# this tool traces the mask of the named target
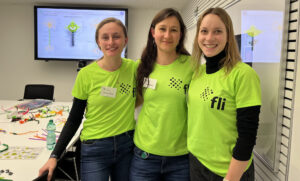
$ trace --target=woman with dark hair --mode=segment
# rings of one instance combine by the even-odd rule
[[[113,181],[125,181],[129,180],[129,170],[133,152],[133,130],[135,126],[134,115],[135,103],[136,99],[135,92],[136,78],[135,80],[136,69],[136,65],[134,61],[125,58],[121,58],[121,54],[128,41],[127,32],[126,28],[122,22],[115,18],[106,18],[98,24],[95,35],[97,45],[103,53],[103,57],[93,62],[80,70],[76,79],[72,92],[74,98],[72,107],[69,116],[56,145],[49,159],[39,171],[39,175],[42,175],[44,171],[49,171],[48,176],[48,181],[50,181],[51,177],[59,159],[80,125],[84,114],[86,119],[83,123],[83,128],[80,135],[81,145],[81,181],[109,181],[109,177]]]
[[[257,132],[261,102],[260,80],[255,71],[249,66],[242,62],[235,39],[232,22],[230,17],[224,9],[220,8],[209,8],[199,18],[197,24],[197,30],[194,42],[192,57],[195,72],[191,81],[188,96],[188,149],[190,152],[190,158],[191,180],[194,181],[254,181],[254,165],[252,159],[252,151],[255,144]],[[202,66],[200,60],[203,56],[206,61]]]
[[[143,105],[139,116],[134,138],[135,145],[130,174],[130,180],[135,181],[149,181],[171,180],[189,181],[189,166],[187,146],[187,115],[186,94],[192,74],[192,69],[190,65],[190,56],[184,46],[186,28],[180,15],[177,11],[171,8],[161,10],[154,18],[149,29],[147,44],[142,54],[137,71],[137,81],[138,103]]]

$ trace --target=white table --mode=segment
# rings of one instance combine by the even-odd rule
[[[0,171],[10,169],[8,170],[14,174],[10,175],[5,173],[0,174],[0,178],[10,179],[16,181],[27,181],[35,179],[38,175],[38,171],[44,164],[48,159],[51,151],[47,150],[46,145],[46,141],[34,140],[28,138],[33,138],[35,134],[41,135],[46,132],[42,129],[45,129],[49,119],[57,120],[69,117],[67,112],[63,112],[63,115],[58,115],[54,117],[46,118],[36,118],[40,121],[39,125],[36,121],[32,121],[21,124],[18,122],[11,122],[11,119],[7,119],[7,114],[2,109],[0,112],[0,129],[5,130],[6,133],[0,131],[0,144],[6,144],[11,148],[15,146],[28,147],[40,147],[41,151],[39,155],[34,159],[0,159]],[[0,104],[1,108],[8,108],[21,103],[20,101],[0,100]],[[71,110],[71,102],[54,102],[48,106],[53,109],[61,106],[68,106]],[[79,129],[67,147],[67,149],[72,146],[79,136],[80,129]],[[29,131],[38,131],[38,132],[21,135],[14,135],[9,132],[23,133]],[[57,124],[57,131],[61,131],[63,127],[63,124]]]

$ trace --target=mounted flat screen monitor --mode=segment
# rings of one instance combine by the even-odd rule
[[[35,60],[52,60],[75,61],[88,61],[101,58],[103,54],[99,49],[95,41],[95,33],[97,25],[105,18],[112,17],[119,19],[127,27],[127,9],[118,9],[114,8],[110,9],[90,8],[59,7],[58,7],[34,6],[35,30]],[[127,57],[126,53],[128,49],[124,49],[121,56],[123,57]]]

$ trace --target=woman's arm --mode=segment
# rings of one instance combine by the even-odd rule
[[[47,180],[50,181],[52,177],[53,173],[54,170],[57,164],[57,160],[59,159],[66,148],[66,147],[78,129],[82,121],[82,120],[87,102],[86,100],[82,100],[75,98],[74,98],[72,107],[65,125],[55,146],[54,150],[53,150],[49,159],[39,171],[39,176],[41,176],[44,172],[48,170],[48,175]]]
[[[228,172],[225,178],[230,181],[239,181],[247,167],[249,159],[250,159],[252,154],[253,148],[256,142],[257,131],[258,127],[260,108],[260,106],[250,106],[252,107],[238,108],[237,111],[237,124],[238,136],[236,144],[233,150],[233,155],[230,164]]]

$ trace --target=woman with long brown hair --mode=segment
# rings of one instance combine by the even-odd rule
[[[184,47],[184,43],[186,28],[180,15],[177,11],[171,8],[167,8],[160,11],[154,18],[150,26],[149,31],[147,44],[142,54],[137,71],[137,85],[138,99],[143,105],[139,115],[134,137],[134,142],[136,146],[134,150],[134,155],[131,166],[130,176],[130,180],[135,181],[150,181],[171,180],[189,181],[189,166],[187,146],[187,116],[186,95],[188,86],[191,79],[192,73],[189,54]]]

